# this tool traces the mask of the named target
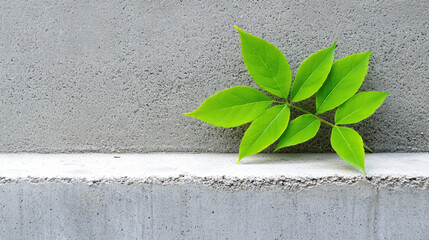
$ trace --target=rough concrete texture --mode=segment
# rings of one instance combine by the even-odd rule
[[[429,151],[429,67],[428,48],[429,4],[427,0],[405,1],[314,1],[198,1],[194,0],[140,1],[39,1],[2,1],[0,11],[0,123],[1,129],[0,152],[143,152],[158,151],[237,152],[240,140],[246,126],[233,129],[215,128],[194,119],[184,117],[181,113],[193,110],[207,97],[225,88],[238,85],[255,86],[247,72],[241,57],[239,36],[233,28],[234,24],[273,43],[284,52],[295,74],[299,65],[308,55],[337,41],[336,59],[361,51],[373,51],[368,74],[361,90],[387,91],[391,93],[384,105],[371,118],[355,126],[363,135],[367,145],[380,152],[391,151]],[[314,140],[287,150],[293,152],[329,152],[329,129],[324,126]],[[304,106],[312,108],[311,102],[304,102]]]
[[[332,154],[301,155],[297,154],[257,155],[240,164],[236,164],[236,154],[184,154],[104,155],[96,154],[64,155],[0,154],[0,239],[213,239],[422,239],[429,239],[429,153],[414,154],[370,154],[367,158],[368,175],[364,176]]]

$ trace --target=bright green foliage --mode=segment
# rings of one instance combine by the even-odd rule
[[[339,106],[351,97],[357,92],[361,85],[367,72],[369,62],[369,58],[372,52],[366,52],[348,56],[339,60],[334,63],[326,81],[316,95],[316,102],[317,114],[320,114]]]
[[[350,128],[344,127],[335,126],[332,130],[331,137],[331,144],[333,148],[339,156],[352,165],[359,168],[365,172],[364,162],[364,158],[365,154],[364,152],[363,141],[360,135],[354,130]]]
[[[244,157],[252,155],[261,151],[266,148],[277,140],[282,134],[285,130],[288,124],[290,115],[290,108],[286,105],[279,105],[269,109],[254,121],[247,130],[244,135],[240,145],[239,157],[239,161]]]
[[[314,137],[317,133],[319,129],[321,123],[319,119],[315,116],[311,114],[305,114],[291,121],[288,126],[286,130],[280,138],[277,146],[274,151],[277,151],[278,149],[299,144],[307,141]]]
[[[243,59],[249,73],[258,85],[265,90],[281,98],[287,98],[289,91],[292,77],[290,68],[288,63],[282,52],[273,45],[262,39],[254,36],[245,32],[236,26],[235,26],[239,33],[241,38],[241,43]]]
[[[297,102],[301,101],[310,97],[318,91],[325,81],[331,69],[334,58],[334,53],[336,42],[331,46],[317,52],[308,57],[300,66],[298,70],[293,84],[291,90],[291,94],[290,98],[292,102]]]
[[[375,112],[377,108],[381,106],[381,105],[385,99],[389,94],[384,92],[363,92],[353,96],[353,97],[348,100],[337,109],[335,116],[335,124],[351,124],[359,122],[367,118]]]
[[[198,109],[190,113],[185,113],[185,115],[196,118],[215,126],[225,127],[225,128],[238,126],[252,121],[265,111],[273,102],[273,100],[263,93],[253,88],[243,86],[239,86],[223,90],[206,99]]]
[[[247,33],[235,26],[241,38],[241,45],[244,62],[251,76],[259,86],[268,92],[283,99],[280,101],[274,100],[258,90],[247,87],[234,87],[221,91],[205,100],[198,109],[184,115],[196,118],[213,125],[228,128],[252,122],[244,135],[240,145],[239,156],[239,161],[243,158],[257,153],[279,140],[275,151],[285,147],[299,144],[312,139],[317,133],[322,122],[333,128],[331,135],[331,145],[341,158],[365,172],[364,162],[365,152],[362,138],[357,132],[350,128],[338,126],[340,124],[350,124],[358,122],[370,116],[382,103],[389,93],[375,92],[363,92],[355,95],[361,86],[367,72],[371,52],[367,52],[351,55],[333,63],[336,42],[332,45],[313,54],[303,61],[298,70],[291,90],[291,71],[284,55],[273,45],[262,39]],[[293,104],[307,99],[316,93],[316,115]],[[335,116],[335,125],[323,119],[318,115],[333,109],[339,106]],[[306,114],[296,118],[289,123],[291,107]],[[278,105],[268,109],[273,103]]]

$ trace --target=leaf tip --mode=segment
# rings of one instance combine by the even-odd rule
[[[384,102],[389,95],[392,95],[390,93],[386,92],[381,92],[382,96],[382,102]]]
[[[192,113],[194,112],[189,112],[187,113],[183,113],[183,115],[190,117],[192,117]]]
[[[238,158],[238,163],[240,163],[240,161],[244,158],[248,156],[251,156],[249,155],[240,148]]]
[[[239,32],[241,30],[237,25],[233,25],[235,29],[236,28]]]
[[[337,41],[334,41],[334,43],[332,45],[333,48],[337,47],[336,46]]]
[[[240,163],[240,161],[243,157],[243,153],[241,147],[241,143],[240,146],[238,157],[238,163]]]

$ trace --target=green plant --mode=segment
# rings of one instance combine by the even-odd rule
[[[183,115],[196,118],[213,125],[226,128],[233,127],[252,122],[244,135],[240,145],[238,162],[243,158],[257,153],[279,140],[275,150],[305,142],[317,135],[321,122],[332,127],[331,140],[331,145],[338,155],[350,164],[361,169],[365,173],[364,161],[365,149],[372,151],[364,145],[361,137],[355,130],[340,125],[357,123],[373,114],[389,94],[382,92],[363,92],[356,94],[362,83],[368,70],[369,58],[372,52],[365,52],[351,55],[334,62],[334,52],[336,43],[309,56],[300,66],[296,74],[293,84],[290,67],[282,52],[273,45],[262,39],[247,33],[235,26],[240,35],[243,59],[249,73],[259,87],[285,101],[277,101],[272,99],[258,90],[244,86],[233,87],[219,92],[205,100],[197,110]],[[309,98],[316,93],[316,115],[294,104]],[[331,123],[318,116],[338,107],[335,114],[335,123]],[[290,116],[290,107],[305,114],[289,122]],[[273,103],[277,105],[267,110]]]

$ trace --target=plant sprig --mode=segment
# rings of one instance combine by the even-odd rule
[[[308,141],[316,135],[322,122],[332,127],[331,138],[331,146],[343,160],[365,172],[365,150],[372,151],[363,144],[362,137],[353,129],[341,125],[357,123],[367,118],[375,112],[389,94],[384,92],[363,92],[356,94],[362,84],[368,69],[369,59],[372,52],[357,53],[338,60],[334,62],[335,42],[330,46],[314,53],[302,62],[292,83],[292,74],[288,63],[283,53],[272,44],[248,33],[235,26],[240,35],[243,59],[249,73],[256,83],[264,90],[284,100],[280,101],[273,100],[261,91],[245,86],[232,87],[219,92],[206,99],[198,109],[184,115],[196,118],[212,125],[226,128],[233,127],[252,122],[244,135],[240,145],[238,162],[245,157],[258,153],[278,140],[278,143],[274,151]],[[293,104],[309,98],[316,93],[316,113],[314,114]],[[335,123],[330,123],[319,115],[336,108]],[[290,121],[290,108],[294,108],[304,114]],[[269,108],[274,103],[278,104]]]

